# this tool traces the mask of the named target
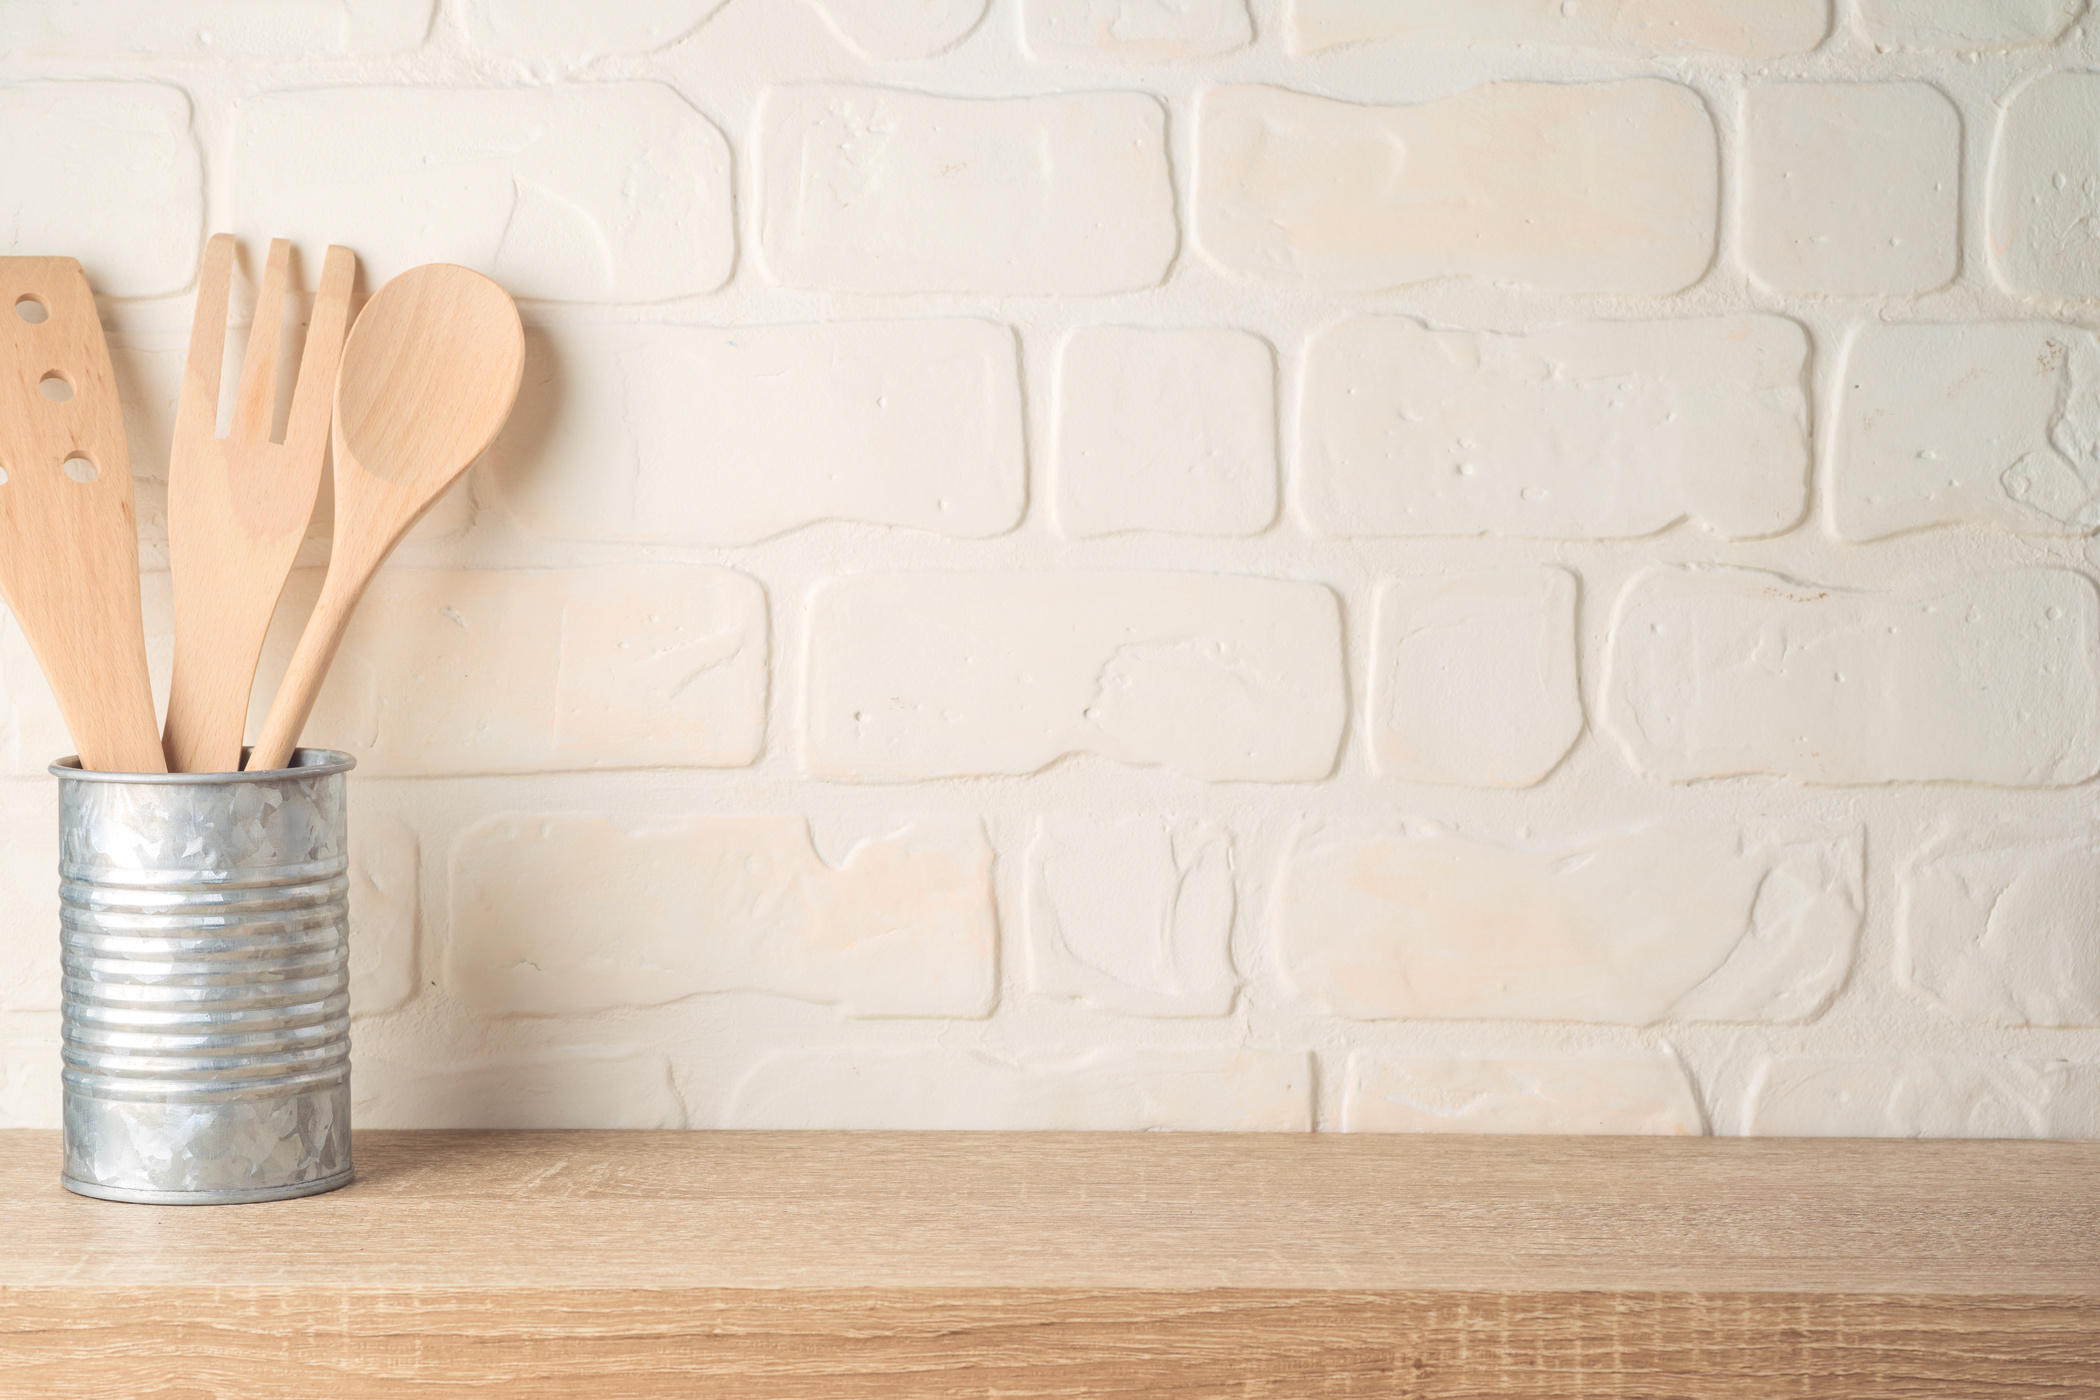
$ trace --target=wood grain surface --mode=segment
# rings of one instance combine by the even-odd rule
[[[82,266],[70,257],[0,257],[0,589],[54,696],[83,766],[93,771],[164,772],[143,630],[135,501],[122,409],[99,312]]]
[[[0,1395],[222,1397],[465,1395],[809,1397],[1329,1396],[1734,1397],[2088,1396],[2100,1394],[2100,1144],[1642,1139],[1020,1134],[358,1133],[355,1185],[304,1201],[210,1209],[121,1206],[61,1192],[56,1133],[0,1132]]]
[[[168,485],[168,521],[174,612],[174,650],[163,745],[170,772],[238,772],[253,678],[277,603],[314,511],[328,446],[337,366],[348,321],[357,261],[351,251],[331,245],[325,255],[281,442],[271,440],[279,355],[278,336],[290,280],[290,241],[272,239],[239,379],[229,433],[222,439],[216,433],[229,298],[237,246],[231,234],[211,237],[200,269],[191,335],[174,426]]]

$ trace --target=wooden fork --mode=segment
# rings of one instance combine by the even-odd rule
[[[313,510],[328,442],[335,377],[346,331],[356,261],[349,249],[328,247],[282,443],[271,442],[280,331],[290,249],[285,239],[271,242],[227,438],[216,434],[228,299],[235,249],[233,236],[219,233],[206,248],[175,425],[168,504],[175,621],[173,672],[162,747],[172,772],[238,772],[251,687],[267,629]]]

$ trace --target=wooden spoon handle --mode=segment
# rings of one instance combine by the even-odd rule
[[[288,764],[369,577],[360,578],[348,596],[334,587],[338,572],[332,567],[269,711],[261,733],[245,767],[252,772],[285,768]]]

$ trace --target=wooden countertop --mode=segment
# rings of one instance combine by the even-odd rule
[[[452,1395],[679,1397],[1339,1397],[1855,1397],[2100,1396],[2100,1144],[1274,1135],[360,1132],[352,1187],[295,1202],[216,1208],[133,1207],[77,1198],[59,1188],[57,1133],[0,1131],[0,1394],[9,1397]]]

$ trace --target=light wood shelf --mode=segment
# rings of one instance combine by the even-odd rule
[[[216,1208],[139,1207],[84,1200],[61,1191],[55,1132],[0,1131],[0,1396],[26,1397],[732,1397],[736,1400],[836,1397],[1161,1397],[1608,1400],[1612,1397],[1852,1400],[2100,1395],[2100,1144],[1266,1135],[360,1132],[356,1183],[336,1193],[287,1203]]]

